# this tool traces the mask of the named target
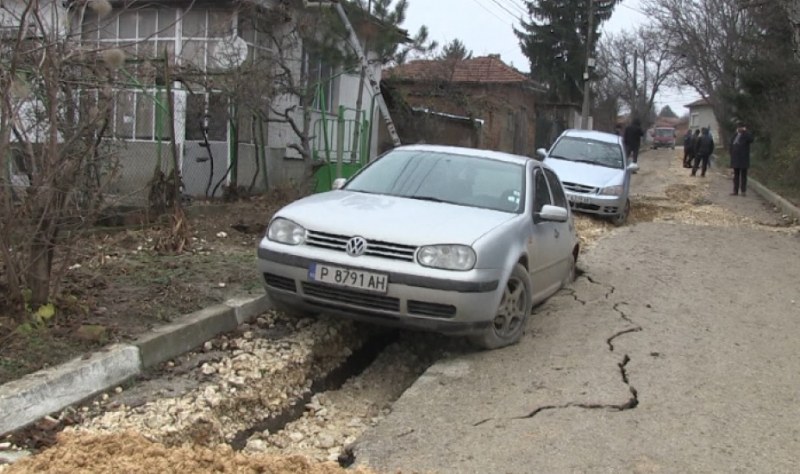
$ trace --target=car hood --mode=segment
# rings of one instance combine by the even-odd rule
[[[614,185],[622,185],[624,177],[624,170],[597,165],[553,158],[548,157],[543,161],[554,170],[562,182],[575,183],[595,187],[604,187]]]
[[[519,215],[505,212],[391,196],[337,190],[313,195],[294,202],[281,209],[275,216],[288,218],[310,230],[348,236],[359,235],[369,239],[415,246],[440,243],[455,243],[469,245],[494,228]]]

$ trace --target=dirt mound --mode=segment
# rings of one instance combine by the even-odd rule
[[[326,474],[352,473],[369,474],[375,472],[363,468],[345,469],[332,462],[313,462],[301,456],[275,456],[262,454],[250,455],[234,451],[226,445],[210,448],[193,445],[171,448],[148,440],[136,433],[128,432],[111,435],[62,434],[56,446],[33,457],[22,460],[6,468],[3,474],[31,474],[82,473],[86,474],[116,472],[152,474],[157,473],[260,473],[291,474],[295,473]]]

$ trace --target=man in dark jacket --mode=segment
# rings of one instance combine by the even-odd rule
[[[696,140],[694,149],[695,153],[694,164],[692,169],[691,176],[695,176],[700,163],[702,163],[701,177],[705,176],[711,154],[713,153],[715,145],[708,128],[702,128],[700,136]]]
[[[634,163],[638,163],[638,154],[641,143],[641,139],[644,135],[644,131],[641,127],[641,122],[639,118],[634,118],[631,124],[626,127],[624,131],[623,140],[627,155]]]
[[[684,149],[684,153],[683,164],[684,168],[688,168],[692,167],[692,163],[694,156],[693,148],[694,146],[694,139],[692,130],[687,130],[686,134],[683,141]]]
[[[739,122],[737,128],[737,132],[731,141],[730,149],[731,163],[734,172],[733,181],[733,191],[730,195],[738,195],[740,190],[742,196],[746,196],[747,174],[750,163],[750,145],[753,140],[752,134],[747,130],[746,126],[743,122]]]

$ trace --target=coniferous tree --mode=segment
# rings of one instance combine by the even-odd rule
[[[590,1],[594,1],[594,15],[591,50],[593,55],[598,38],[599,27],[603,21],[609,19],[618,0],[525,0],[529,16],[528,22],[523,20],[521,30],[515,29],[522,51],[530,61],[531,76],[548,86],[551,98],[558,101],[577,103],[582,100],[583,76],[586,59]]]
[[[463,60],[472,58],[472,51],[467,49],[464,43],[460,40],[456,38],[444,46],[438,57],[439,59],[450,60]]]

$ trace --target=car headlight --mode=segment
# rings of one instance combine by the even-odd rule
[[[623,194],[624,189],[622,185],[616,185],[607,187],[601,189],[599,194],[604,195],[610,195],[619,196]]]
[[[306,230],[301,226],[285,218],[275,218],[270,224],[267,233],[267,237],[273,241],[291,245],[299,245],[305,243]]]
[[[464,271],[472,269],[476,262],[476,255],[473,249],[469,246],[450,244],[452,245],[439,245],[425,246],[420,248],[417,255],[417,259],[420,264],[427,267]]]

